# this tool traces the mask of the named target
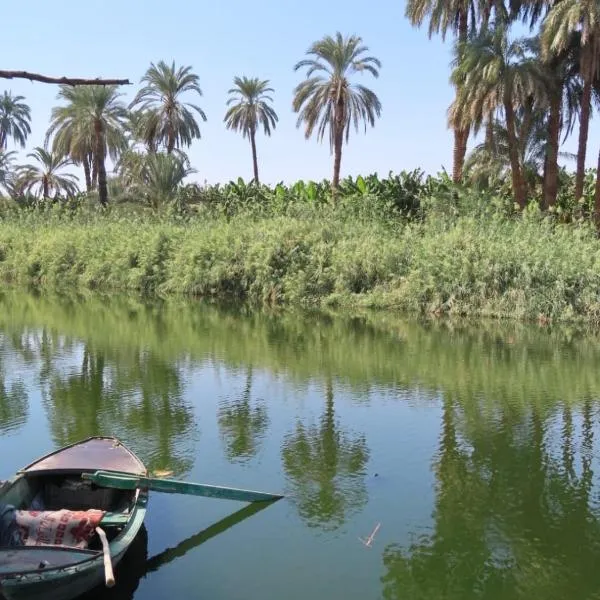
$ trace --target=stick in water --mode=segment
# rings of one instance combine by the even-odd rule
[[[374,540],[374,538],[376,534],[379,529],[381,524],[377,522],[377,524],[372,532],[365,541],[364,539],[363,539],[359,537],[359,539],[365,546],[370,548]]]
[[[104,530],[97,526],[96,531],[100,538],[102,544],[104,561],[105,577],[105,585],[110,588],[114,586],[115,582],[112,565],[110,553],[109,544]]]

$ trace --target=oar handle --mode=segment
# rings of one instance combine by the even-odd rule
[[[109,545],[106,535],[103,529],[97,526],[96,531],[101,541],[103,552],[104,565],[105,575],[105,583],[106,587],[110,588],[115,585],[115,580],[113,571]]]

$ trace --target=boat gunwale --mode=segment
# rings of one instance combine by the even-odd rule
[[[50,553],[59,552],[67,552],[80,553],[87,556],[81,560],[64,564],[64,565],[50,568],[45,567],[33,569],[10,571],[0,573],[0,591],[1,593],[3,583],[7,581],[30,576],[35,576],[44,573],[60,572],[70,568],[77,568],[101,557],[103,553],[99,550],[80,549],[68,547],[48,545],[39,545],[35,546],[17,546],[4,548],[0,548],[0,552],[7,551],[28,552],[39,549],[45,550]]]
[[[93,472],[98,469],[63,468],[39,469],[32,469],[37,464],[64,451],[83,445],[93,440],[103,440],[116,442],[130,455],[143,471],[144,476],[148,474],[148,468],[144,463],[132,450],[119,439],[113,436],[91,436],[89,437],[59,448],[47,454],[40,457],[24,467],[16,471],[14,475],[19,475],[52,474]],[[115,470],[113,469],[102,469],[105,470]]]

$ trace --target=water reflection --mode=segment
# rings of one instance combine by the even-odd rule
[[[44,414],[54,445],[60,446],[94,434],[116,434],[139,453],[152,469],[167,469],[183,476],[201,464],[201,477],[237,486],[236,476],[266,489],[284,489],[289,505],[302,519],[290,520],[284,512],[261,523],[260,535],[271,541],[255,552],[257,532],[248,538],[244,562],[262,591],[269,589],[273,572],[264,565],[278,563],[281,590],[300,598],[281,581],[294,578],[300,563],[308,574],[301,594],[318,597],[322,587],[335,597],[353,597],[351,575],[371,586],[361,597],[462,599],[481,598],[592,598],[600,586],[600,540],[597,450],[600,346],[596,338],[565,329],[544,331],[519,325],[420,323],[371,314],[355,319],[258,313],[190,303],[145,304],[132,298],[67,300],[6,295],[0,302],[0,435]],[[128,599],[142,576],[212,535],[209,529],[153,560],[142,554],[140,574],[122,594]],[[353,525],[384,523],[370,554],[356,559],[352,549],[359,544]],[[388,482],[370,495],[364,479],[369,457],[387,461]],[[204,572],[216,589],[231,576],[230,546]],[[172,503],[163,511],[176,522],[156,524],[175,534],[180,505]],[[265,380],[277,382],[286,399],[275,403]],[[6,364],[7,356],[34,375],[27,380]],[[216,371],[225,374],[223,399],[217,398]],[[360,401],[369,417],[357,427],[356,404]],[[343,574],[335,590],[330,588],[335,571]],[[205,416],[208,425],[197,437],[198,421]],[[33,405],[34,394],[20,380],[43,398],[41,406]],[[190,390],[208,390],[200,403]],[[433,513],[427,503],[431,487],[434,478]],[[169,580],[165,590],[179,583]],[[315,419],[306,417],[316,407]]]
[[[418,535],[410,545],[390,544],[382,554],[386,572],[382,579],[384,597],[389,599],[412,598],[468,599],[473,598],[593,598],[600,587],[600,509],[592,497],[593,420],[592,403],[587,399],[576,419],[572,407],[565,403],[544,415],[537,408],[519,412],[508,406],[486,415],[481,405],[464,406],[446,398],[439,455],[435,465],[437,490],[432,532]],[[479,419],[479,427],[473,428],[474,419]]]
[[[290,488],[289,493],[291,501],[296,504],[300,515],[309,526],[317,526],[325,530],[334,529],[340,526],[366,503],[367,495],[364,477],[369,454],[365,437],[344,431],[335,417],[334,396],[332,378],[327,377],[325,387],[325,404],[323,414],[318,425],[298,422],[294,432],[285,436],[282,448],[282,457]]]
[[[12,350],[12,346],[6,336],[0,333],[0,434],[11,431],[16,431],[27,421],[29,408],[29,403],[25,385],[21,378],[8,377],[6,362]]]
[[[251,363],[246,370],[245,384],[241,395],[228,396],[225,400],[221,402],[218,411],[218,422],[225,448],[225,453],[229,460],[235,462],[247,462],[254,457],[258,451],[260,442],[264,437],[269,424],[269,420],[265,403],[261,398],[252,403],[252,392],[253,370]]]

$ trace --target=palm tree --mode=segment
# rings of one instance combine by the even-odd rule
[[[153,62],[140,82],[147,84],[137,93],[129,108],[138,106],[147,113],[144,126],[144,139],[153,139],[155,143],[164,143],[168,154],[172,153],[175,147],[189,146],[193,140],[201,137],[200,130],[194,112],[198,114],[203,121],[207,120],[206,116],[202,109],[196,105],[182,101],[181,96],[187,92],[193,92],[199,96],[203,95],[199,83],[199,77],[191,71],[191,66],[176,68],[174,61],[170,66],[161,60],[156,66]]]
[[[311,58],[302,60],[295,65],[294,71],[307,67],[306,80],[300,83],[294,90],[293,110],[299,114],[297,125],[305,124],[305,138],[309,139],[316,127],[318,140],[322,140],[327,130],[329,134],[330,147],[334,150],[334,165],[332,187],[334,191],[338,188],[344,135],[348,144],[351,123],[358,132],[359,124],[363,120],[366,129],[368,124],[374,126],[375,118],[381,115],[381,102],[373,91],[361,84],[351,84],[348,78],[355,73],[367,72],[377,78],[381,67],[380,61],[374,56],[364,56],[369,49],[362,44],[362,38],[354,35],[345,38],[338,31],[335,38],[327,36],[311,45],[307,52]]]
[[[0,148],[0,188],[5,188],[10,185],[13,173],[13,163],[16,153],[13,151],[6,151]]]
[[[522,171],[517,133],[517,110],[532,99],[536,99],[536,107],[543,107],[548,89],[541,66],[533,54],[534,42],[530,39],[519,39],[509,42],[507,27],[497,26],[472,37],[464,44],[460,44],[456,52],[457,57],[452,75],[452,81],[462,81],[451,112],[450,121],[462,126],[472,125],[477,132],[485,118],[497,109],[503,109],[506,123],[508,152],[510,160],[513,192],[515,199],[521,208],[525,206],[527,193]]]
[[[516,110],[515,119],[520,164],[525,187],[528,192],[533,190],[544,181],[544,173],[547,160],[548,140],[548,118],[546,112],[540,109],[532,110],[529,105]],[[487,140],[475,147],[465,161],[465,176],[474,184],[488,189],[493,186],[492,182],[500,183],[508,180],[511,168],[508,139],[508,132],[505,123],[497,119],[492,122],[492,144]]]
[[[271,136],[271,130],[275,129],[278,118],[273,108],[269,105],[273,100],[267,93],[275,91],[268,86],[270,81],[257,79],[244,77],[234,77],[234,87],[227,92],[231,96],[226,105],[233,105],[227,110],[224,120],[228,129],[236,131],[241,131],[243,136],[250,139],[253,160],[254,178],[255,182],[259,184],[258,166],[255,137],[258,128],[262,125],[265,134]]]
[[[179,187],[187,176],[196,172],[189,164],[189,160],[185,154],[179,152],[171,154],[160,152],[144,154],[130,151],[123,155],[119,165],[119,172],[124,183],[130,190],[135,192],[135,196],[146,199],[147,203],[155,210],[172,202],[176,197]]]
[[[22,101],[26,98],[22,96],[13,96],[11,92],[5,91],[0,98],[0,150],[6,150],[9,136],[21,147],[25,147],[26,139],[31,132],[30,125],[31,118],[30,107]]]
[[[544,174],[544,191],[543,204],[544,208],[552,207],[556,201],[558,190],[558,179],[559,167],[558,163],[561,132],[565,132],[565,137],[570,134],[573,128],[582,93],[578,75],[579,67],[579,43],[578,34],[573,34],[570,45],[563,51],[546,57],[545,60],[540,57],[549,84],[548,91],[549,100],[548,113],[548,133]]]
[[[44,199],[49,198],[51,192],[58,196],[64,193],[67,196],[73,196],[78,192],[77,177],[69,173],[60,174],[61,170],[73,164],[71,160],[55,152],[49,151],[41,147],[37,147],[27,155],[35,160],[38,164],[28,164],[19,168],[18,180],[19,186],[23,193],[32,193],[37,196],[41,194]]]
[[[545,57],[556,55],[567,50],[572,43],[573,33],[580,32],[580,72],[583,82],[583,88],[581,102],[575,190],[575,199],[579,200],[583,194],[583,190],[585,171],[585,163],[592,99],[593,84],[600,72],[600,0],[562,0],[556,2],[548,14],[542,27],[542,49]]]
[[[61,86],[58,98],[66,101],[67,105],[56,107],[52,110],[51,124],[46,136],[47,141],[54,134],[52,149],[57,152],[69,155],[74,162],[83,163],[86,174],[86,184],[89,184],[88,174],[90,166],[89,158],[93,158],[91,165],[97,178],[100,203],[105,206],[108,200],[105,160],[107,155],[114,161],[127,146],[124,130],[128,112],[120,98],[121,94],[117,92],[117,86],[100,86],[78,87]],[[93,173],[90,181],[94,181]]]
[[[441,33],[443,41],[450,29],[458,38],[458,43],[466,43],[470,28],[473,32],[477,25],[475,6],[473,0],[408,0],[406,7],[405,14],[413,25],[420,27],[428,15],[430,17],[428,35],[430,40],[434,33]],[[453,180],[458,183],[461,179],[469,134],[469,128],[468,123],[465,127],[454,126],[453,173]],[[471,15],[471,24],[469,28],[469,15]]]
[[[126,126],[126,131],[129,138],[130,146],[134,148],[137,144],[143,146],[148,153],[157,151],[156,132],[149,125],[150,119],[156,124],[156,119],[153,115],[151,110],[131,110],[128,115]]]

